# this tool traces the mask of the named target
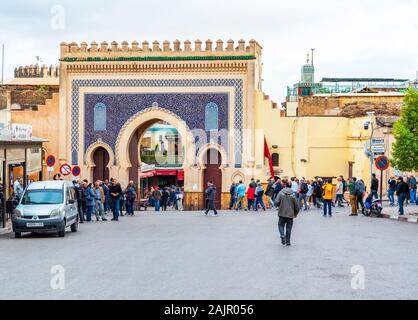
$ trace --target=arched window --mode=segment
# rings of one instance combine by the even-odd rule
[[[94,108],[94,130],[97,131],[106,131],[107,114],[106,110],[107,108],[105,104],[101,103],[97,103]]]
[[[273,153],[272,155],[272,159],[273,165],[274,167],[278,167],[279,165],[279,154],[277,153]]]
[[[206,105],[205,110],[205,130],[208,131],[214,130],[218,130],[218,105],[214,103],[210,103]]]

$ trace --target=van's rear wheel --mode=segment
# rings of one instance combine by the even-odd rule
[[[14,236],[15,234],[15,238],[21,238],[21,236],[22,236],[20,232],[15,232]]]

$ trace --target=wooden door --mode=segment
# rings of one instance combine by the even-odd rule
[[[221,204],[222,182],[222,171],[219,169],[222,162],[221,156],[219,152],[213,149],[209,149],[206,156],[206,168],[204,171],[204,189],[205,191],[208,185],[208,182],[212,181],[216,188],[215,205],[216,209],[221,209]],[[205,198],[204,196],[204,201],[203,205],[206,207]]]
[[[353,168],[354,162],[351,162],[350,160],[349,164],[349,168],[348,177],[349,179],[353,178]]]
[[[99,180],[104,181],[105,179],[109,179],[109,168],[107,167],[109,163],[110,159],[109,155],[107,151],[107,150],[102,147],[98,147],[94,153],[93,158],[95,165],[93,172],[93,181],[95,181]]]

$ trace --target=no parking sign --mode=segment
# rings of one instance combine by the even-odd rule
[[[81,172],[81,168],[78,166],[74,166],[72,170],[72,175],[75,177],[79,176]]]
[[[53,167],[55,164],[55,157],[52,155],[48,155],[47,160],[46,158],[46,163],[48,167]]]
[[[376,168],[380,170],[380,171],[384,171],[388,169],[389,167],[389,159],[385,156],[379,156],[375,161]]]
[[[68,164],[63,164],[60,168],[60,173],[65,176],[68,176],[71,172],[71,166]]]

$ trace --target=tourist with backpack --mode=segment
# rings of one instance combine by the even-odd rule
[[[339,177],[337,181],[336,190],[336,201],[338,205],[338,207],[343,207],[342,202],[343,204],[344,194],[344,186],[343,181],[341,177]]]
[[[273,199],[273,206],[278,195],[283,188],[282,180],[279,178],[278,178],[273,186],[274,191],[273,194],[272,201]]]
[[[265,193],[265,194],[267,197],[268,201],[268,205],[271,207],[275,206],[274,205],[273,199],[274,191],[274,179],[270,179],[269,178],[267,187]]]
[[[275,203],[278,208],[278,215],[279,219],[278,226],[281,239],[282,246],[291,246],[291,234],[293,225],[293,221],[297,216],[299,212],[299,207],[298,202],[294,196],[294,193],[291,188],[292,186],[291,182],[286,182],[285,187],[279,194]]]
[[[397,184],[396,180],[394,176],[391,176],[389,180],[388,181],[388,198],[390,202],[390,206],[394,206],[395,204],[395,200],[394,196],[397,189]]]
[[[360,209],[360,205],[362,209],[363,208],[365,207],[364,202],[363,200],[366,189],[365,190],[365,185],[362,179],[357,179],[356,184],[356,188],[357,204],[357,208]]]
[[[89,183],[86,189],[86,208],[87,222],[93,221],[92,220],[92,215],[94,211],[95,205],[95,193],[93,189],[93,184],[91,183]]]
[[[317,207],[317,208],[321,208],[321,206],[323,203],[323,197],[322,199],[323,191],[322,180],[321,178],[317,178],[317,179],[314,183],[314,189],[313,193],[314,197],[314,205],[318,206]]]
[[[134,214],[134,205],[136,197],[136,191],[135,186],[133,181],[130,181],[129,184],[125,190],[126,196],[126,215],[129,216],[133,216]]]
[[[304,210],[307,211],[308,209],[307,196],[308,190],[309,192],[308,185],[305,181],[303,177],[300,181],[299,194],[298,201],[299,199],[299,205],[302,206],[302,200],[304,203]]]
[[[264,191],[263,187],[262,186],[261,182],[259,182],[256,189],[255,190],[255,211],[258,211],[258,205],[260,205],[263,210],[266,211],[266,209],[263,201]]]

